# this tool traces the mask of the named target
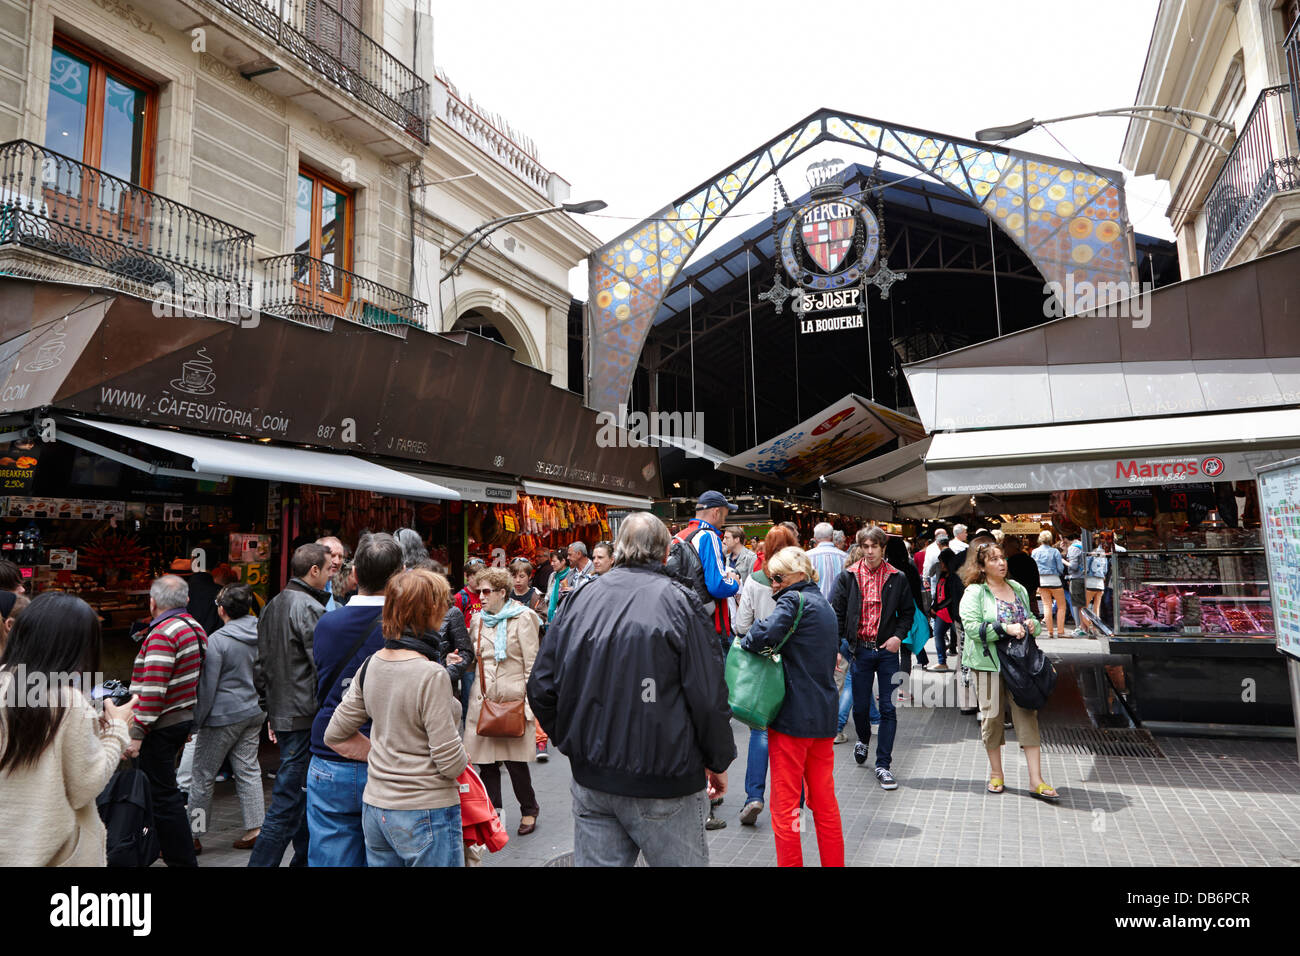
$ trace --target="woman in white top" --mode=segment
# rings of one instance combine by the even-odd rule
[[[80,688],[98,668],[101,631],[98,615],[82,599],[55,591],[36,596],[16,623],[0,661],[0,866],[104,866],[106,862],[106,832],[94,802],[117,768],[129,739],[128,726],[137,698],[119,707],[105,700],[102,718]]]

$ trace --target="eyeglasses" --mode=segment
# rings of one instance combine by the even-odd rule
[[[482,588],[476,591],[476,594],[481,597],[492,593],[497,590],[503,590],[505,589]]]
[[[775,574],[771,576],[771,581],[776,584],[781,584],[784,582],[785,576],[780,574]]]

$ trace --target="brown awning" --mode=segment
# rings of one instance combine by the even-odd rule
[[[16,279],[0,279],[0,303],[15,302],[18,311],[2,318],[6,342],[58,319],[67,344],[59,354],[57,384],[30,384],[24,397],[0,404],[0,412],[51,404],[62,410],[209,433],[253,437],[432,464],[444,464],[652,498],[660,492],[657,449],[644,447],[600,447],[596,413],[584,407],[580,396],[552,385],[549,376],[516,360],[511,349],[468,333],[441,335],[412,330],[406,340],[342,321],[327,333],[268,316],[240,325],[205,318],[155,317],[150,301]],[[54,358],[36,359],[40,347],[34,341],[22,343],[22,370]],[[62,311],[90,294],[105,305]]]

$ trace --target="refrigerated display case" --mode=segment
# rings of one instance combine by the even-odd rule
[[[1265,555],[1261,547],[1214,547],[1224,541],[1197,541],[1186,550],[1133,550],[1114,554],[1114,634],[1116,639],[1188,642],[1268,642],[1276,639]]]

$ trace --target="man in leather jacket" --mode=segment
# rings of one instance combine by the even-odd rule
[[[317,711],[317,676],[313,653],[313,637],[316,624],[324,614],[329,597],[323,588],[329,579],[330,556],[327,547],[315,543],[299,546],[291,558],[292,580],[267,605],[258,620],[258,654],[254,677],[255,687],[265,703],[271,741],[280,746],[281,760],[273,791],[272,802],[249,860],[249,867],[279,867],[286,846],[292,841],[295,850],[291,866],[307,866],[308,850],[305,786],[310,755],[311,727]]]
[[[528,699],[539,723],[571,763],[575,866],[633,865],[639,851],[650,865],[708,865],[704,823],[711,797],[725,793],[727,768],[736,755],[720,646],[697,596],[664,570],[670,539],[666,526],[652,514],[641,512],[624,519],[615,547],[614,568],[570,596],[563,615],[557,616],[537,657],[528,684]]]

